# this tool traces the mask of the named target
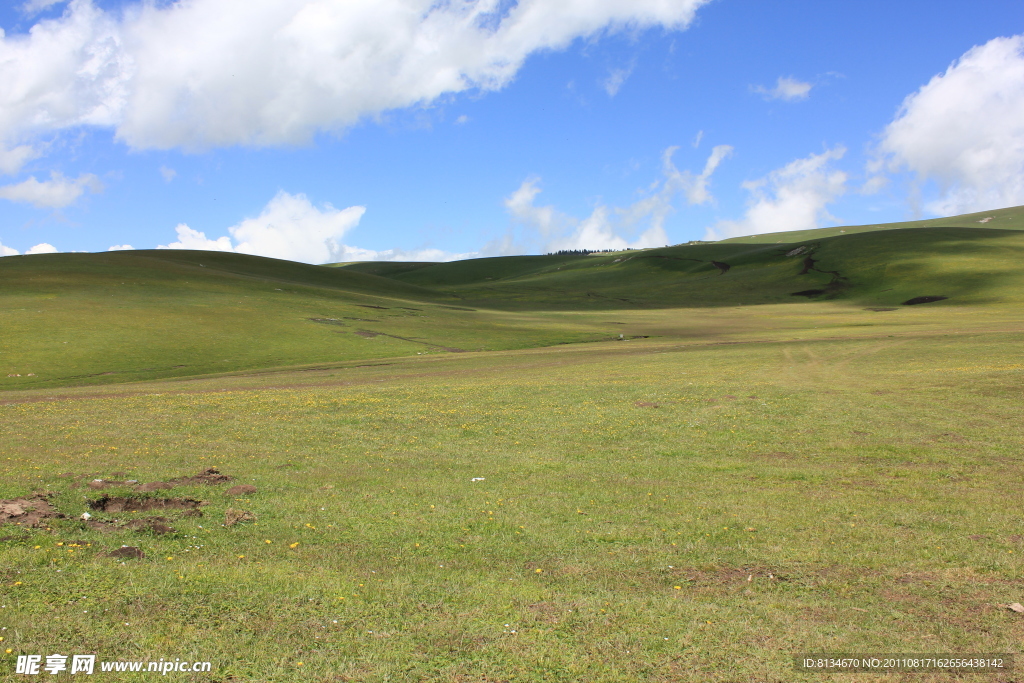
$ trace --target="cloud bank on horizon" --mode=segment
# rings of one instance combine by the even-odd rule
[[[218,150],[319,149],[325,134],[338,139],[356,126],[385,126],[389,114],[505,96],[531,58],[568,52],[574,44],[599,45],[617,37],[637,44],[654,31],[664,35],[688,34],[710,0],[636,0],[632,1],[472,0],[450,3],[421,0],[199,0],[158,4],[129,1],[107,10],[90,0],[28,0],[19,10],[33,24],[25,32],[0,33],[0,174],[12,178],[0,187],[0,202],[58,217],[105,200],[122,182],[123,172],[100,168],[67,172],[89,136],[106,136],[121,155],[174,154],[183,167]],[[995,37],[968,50],[904,99],[891,119],[876,121],[868,158],[855,166],[842,141],[794,149],[780,165],[730,167],[755,155],[754,142],[719,124],[713,135],[718,140],[699,171],[679,170],[673,158],[695,131],[665,127],[658,176],[637,188],[627,203],[590,198],[588,213],[537,204],[542,174],[531,172],[489,201],[504,209],[508,225],[468,248],[442,249],[423,238],[405,239],[405,246],[371,249],[345,244],[375,207],[369,200],[338,209],[325,200],[317,204],[282,175],[276,192],[248,198],[250,218],[239,215],[213,235],[171,218],[161,229],[165,237],[122,234],[112,251],[147,242],[165,248],[223,250],[316,263],[356,260],[444,260],[536,250],[641,248],[676,242],[669,224],[686,209],[714,213],[700,228],[704,239],[818,228],[838,221],[830,207],[853,196],[872,197],[906,174],[913,179],[905,201],[913,201],[929,183],[937,188],[923,209],[938,216],[1024,204],[1024,34]],[[745,86],[748,98],[781,108],[780,118],[827,97],[820,78],[803,80],[787,69],[770,85]],[[644,85],[636,53],[608,66],[592,81],[611,107],[623,107],[636,83],[639,102],[663,85]],[[159,159],[151,193],[177,191],[187,177]],[[24,253],[52,253],[58,239],[45,235]],[[515,129],[506,146],[511,154],[531,131]],[[461,114],[453,123],[470,130],[481,117]],[[577,92],[574,78],[568,88],[584,111],[595,106]],[[0,236],[9,240],[16,227],[0,222]],[[702,127],[691,145],[698,150],[706,132]],[[21,253],[0,243],[0,256]],[[719,176],[732,174],[728,188]]]

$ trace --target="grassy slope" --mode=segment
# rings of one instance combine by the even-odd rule
[[[935,227],[962,227],[967,228],[982,227],[996,229],[1024,230],[1024,208],[1020,206],[942,218],[855,226],[838,226],[814,230],[773,233],[733,238],[722,241],[733,243],[772,243],[810,240],[839,235],[912,228]]]
[[[533,681],[812,681],[792,669],[793,652],[1020,653],[1024,620],[998,605],[1020,601],[1022,588],[1021,449],[1021,323],[987,319],[988,307],[964,307],[954,325],[944,309],[907,308],[917,322],[875,337],[815,336],[834,304],[810,303],[796,308],[815,311],[795,340],[775,341],[765,332],[720,344],[647,341],[413,359],[393,366],[330,370],[264,379],[226,378],[95,389],[96,397],[77,401],[75,389],[19,395],[44,401],[0,405],[0,498],[49,489],[65,519],[53,521],[52,530],[4,527],[2,582],[8,672],[16,654],[96,651],[102,659],[178,658],[215,662],[210,680],[404,682]],[[162,511],[177,532],[159,536],[123,525],[146,514],[96,513],[96,520],[120,521],[104,534],[77,519],[100,494],[83,486],[95,477],[156,481],[193,473],[211,464],[259,488],[255,494],[231,497],[220,487],[183,487],[150,495],[193,497],[210,502],[200,518]],[[142,548],[147,557],[121,563],[103,554],[124,544]],[[253,511],[256,523],[221,527],[228,507]],[[828,676],[833,681],[893,680],[853,674]],[[914,674],[914,681],[951,681],[946,674]],[[644,313],[669,321],[677,315],[664,309]],[[885,322],[904,313],[860,314]],[[68,549],[70,539],[92,544]]]
[[[483,259],[429,265],[391,272],[374,265],[374,271],[396,280],[448,293],[471,305],[524,309],[580,309],[743,305],[794,302],[794,292],[823,288],[823,297],[848,300],[865,305],[891,306],[918,296],[947,296],[951,303],[1019,300],[1024,292],[1024,230],[926,227],[840,235],[780,244],[713,243],[584,256],[544,256]],[[808,253],[816,260],[815,269],[801,275]],[[730,265],[724,274],[712,261]],[[792,257],[786,254],[801,247],[804,251]],[[839,279],[822,270],[838,272]]]
[[[839,270],[843,283],[814,302],[790,292],[829,284],[830,274],[797,275],[805,255],[785,257],[790,245],[722,243],[590,257],[541,257],[336,271],[248,257],[190,252],[0,258],[0,363],[56,369],[33,378],[0,378],[0,403],[0,500],[47,489],[63,517],[40,529],[0,526],[3,635],[0,678],[13,671],[15,655],[96,652],[102,660],[166,657],[215,662],[212,676],[175,675],[177,680],[297,681],[813,681],[792,669],[795,652],[1020,653],[1024,620],[1000,605],[1024,601],[1021,387],[1021,232],[929,228],[806,239],[820,270]],[[127,525],[148,513],[93,513],[111,526],[102,532],[81,521],[96,477],[156,481],[194,473],[212,464],[259,490],[229,497],[223,487],[183,486],[146,495],[208,500],[201,518],[160,511],[175,531],[161,535]],[[651,339],[466,354],[444,352],[441,346],[535,346],[614,333]],[[237,375],[56,389],[55,385],[234,371]],[[142,548],[146,558],[121,562],[105,555],[124,544]],[[256,522],[222,527],[228,507],[254,512]],[[951,300],[917,307],[897,303],[919,295],[948,295]],[[324,360],[321,370],[247,372]],[[100,368],[120,374],[75,379],[68,373]],[[947,674],[914,674],[914,681],[949,681]],[[832,681],[865,681],[864,674],[831,674]],[[375,330],[420,341],[356,335]],[[138,674],[107,674],[103,680],[137,680]],[[731,264],[722,276],[709,260]],[[122,486],[105,493],[138,495]]]
[[[784,244],[732,241],[595,255],[527,256],[478,259],[449,263],[350,264],[333,268],[220,252],[151,251],[6,257],[0,261],[0,388],[106,383],[386,358],[459,350],[510,349],[603,339],[623,332],[605,325],[612,312],[673,308],[696,308],[806,303],[796,292],[821,290],[814,298],[862,306],[891,307],[918,296],[948,296],[938,307],[987,302],[1019,302],[1024,294],[1024,231],[1010,229],[1024,212],[1016,209],[993,212],[994,221],[971,228],[917,227],[821,236],[799,241],[790,234]],[[814,267],[803,274],[810,254]]]
[[[139,380],[250,369],[435,353],[452,349],[515,348],[593,339],[593,333],[551,321],[451,306],[451,297],[372,275],[249,256],[209,252],[152,251],[5,257],[0,263],[0,388]]]

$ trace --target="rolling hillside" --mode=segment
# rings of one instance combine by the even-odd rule
[[[22,388],[119,382],[343,363],[440,353],[528,348],[618,338],[628,312],[689,310],[672,320],[691,320],[722,307],[826,302],[849,310],[902,308],[907,302],[927,302],[930,309],[971,305],[1021,302],[1024,298],[1024,209],[987,212],[993,219],[979,225],[974,216],[943,220],[973,227],[889,224],[882,226],[823,230],[746,239],[600,254],[499,257],[446,263],[358,263],[324,267],[230,253],[164,250],[20,256],[0,258],[0,388]]]
[[[436,353],[530,347],[595,339],[592,331],[566,328],[558,322],[463,307],[452,297],[409,284],[362,273],[229,253],[157,250],[92,254],[60,254],[4,257],[0,265],[0,388],[120,382]]]
[[[832,234],[823,231],[809,239],[767,243],[728,241],[605,254],[508,257],[430,264],[351,264],[342,269],[368,273],[460,298],[467,305],[515,309],[572,309],[688,307],[773,304],[805,299],[843,300],[865,305],[889,306],[920,297],[946,297],[948,304],[991,301],[1019,301],[1024,294],[1024,230],[978,227],[924,227]]]

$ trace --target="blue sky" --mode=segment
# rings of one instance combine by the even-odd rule
[[[188,3],[20,0],[0,9],[0,254],[106,250],[113,246],[229,249],[310,262],[375,259],[443,259],[581,248],[643,247],[755,233],[955,214],[1024,204],[1024,7],[1019,0],[833,3],[759,0],[503,1],[495,0],[192,0]]]

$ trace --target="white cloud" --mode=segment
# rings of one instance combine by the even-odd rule
[[[124,244],[122,245],[114,245],[109,247],[108,251],[134,250],[134,247],[128,244]]]
[[[311,263],[323,263],[337,260],[336,256],[342,247],[338,241],[348,231],[357,225],[365,211],[364,206],[353,206],[339,211],[329,204],[324,204],[322,209],[313,206],[304,194],[294,195],[281,191],[268,203],[259,216],[245,220],[228,230],[237,243],[235,252],[267,256]]]
[[[538,186],[541,178],[532,176],[523,181],[518,189],[503,201],[506,209],[517,221],[534,228],[544,237],[549,237],[558,232],[564,227],[573,224],[573,219],[560,213],[552,206],[539,207],[534,205],[534,200],[541,190]]]
[[[0,148],[18,150],[26,142],[42,133],[78,125],[112,126],[116,124],[127,97],[126,75],[132,69],[130,56],[124,52],[121,37],[122,28],[114,19],[92,5],[89,0],[72,0],[69,10],[59,18],[43,20],[35,24],[28,35],[4,36],[0,31]]]
[[[34,15],[55,5],[65,2],[67,0],[29,0],[22,6],[21,11],[27,15]]]
[[[670,154],[666,156],[665,162],[666,166],[671,166],[672,175],[677,174],[680,187],[685,191],[689,204],[698,205],[710,202],[712,198],[708,190],[708,185],[712,174],[723,160],[732,154],[733,148],[728,145],[718,145],[713,148],[701,174],[695,177],[687,172],[679,174],[671,164]],[[670,173],[668,168],[665,173]]]
[[[340,261],[346,247],[338,241],[346,232],[357,225],[365,210],[361,205],[339,210],[327,203],[319,208],[313,205],[304,194],[294,195],[281,191],[266,205],[258,216],[246,219],[228,229],[230,235],[212,239],[182,223],[176,227],[177,241],[157,248],[230,251],[317,264]]]
[[[936,215],[950,215],[1024,204],[1024,35],[997,38],[969,50],[947,69],[905,99],[896,117],[885,129],[878,149],[888,170],[910,169],[920,181],[933,180],[940,184],[940,197],[925,207]]]
[[[454,253],[432,248],[415,249],[411,250],[391,249],[378,251],[345,245],[341,245],[335,262],[368,261],[396,261],[443,262],[473,258],[481,255],[477,252],[461,253]]]
[[[354,206],[339,210],[327,203],[318,208],[302,193],[293,195],[281,190],[263,209],[257,217],[245,219],[228,229],[230,235],[212,239],[185,224],[176,226],[177,241],[156,247],[160,249],[187,249],[234,252],[316,264],[373,260],[396,261],[446,261],[474,257],[476,253],[458,254],[430,248],[408,250],[392,249],[378,251],[347,245],[340,242],[345,233],[356,227],[365,211],[364,206]],[[119,248],[130,248],[129,244]]]
[[[700,130],[696,135],[692,143],[692,147],[695,149],[699,147],[704,136],[704,131]]]
[[[819,228],[822,221],[833,219],[825,207],[845,192],[846,174],[831,167],[831,162],[841,159],[847,150],[840,146],[821,153],[796,160],[758,180],[743,183],[743,187],[753,195],[743,219],[736,221],[721,221],[707,230],[705,239],[713,240],[748,235]]]
[[[618,92],[624,83],[632,73],[633,67],[631,66],[627,68],[612,69],[607,78],[603,81],[602,85],[609,97],[614,97]]]
[[[755,86],[751,89],[768,99],[774,99],[786,101],[794,101],[806,99],[813,86],[809,83],[798,80],[792,77],[778,77],[775,88],[767,89],[762,86]]]
[[[455,124],[460,125],[467,123],[470,119],[467,115],[461,115],[455,120]]]
[[[23,182],[10,185],[0,186],[0,198],[12,201],[30,203],[39,208],[63,208],[77,200],[87,189],[95,193],[102,190],[102,184],[94,174],[82,174],[76,179],[68,179],[58,172],[51,172],[50,180],[40,182],[33,176]]]
[[[19,255],[20,253],[18,250],[5,246],[0,242],[0,257],[7,256]]]
[[[669,241],[664,226],[665,220],[673,210],[674,198],[682,192],[690,204],[702,204],[712,201],[708,188],[710,177],[722,160],[732,152],[732,146],[720,145],[714,147],[701,174],[695,175],[689,171],[679,171],[671,159],[679,147],[669,147],[662,155],[662,179],[652,184],[645,192],[646,196],[624,208],[612,208],[599,204],[587,218],[579,219],[560,212],[552,206],[537,206],[533,203],[540,191],[537,177],[529,177],[505,201],[505,207],[516,221],[537,231],[545,241],[545,250],[644,248],[666,245]],[[642,222],[648,226],[632,243],[621,234],[630,232]],[[488,248],[499,248],[498,244]]]
[[[26,255],[43,254],[58,253],[59,249],[48,243],[40,243],[28,249],[25,253]]]
[[[130,147],[203,149],[220,146],[293,144],[308,141],[317,131],[336,131],[389,110],[429,104],[441,96],[471,89],[498,90],[510,82],[531,53],[565,48],[574,40],[618,31],[650,28],[685,29],[706,0],[573,1],[525,0],[512,4],[498,0],[258,0],[194,0],[170,3],[136,2],[117,12],[106,12],[87,0],[72,0],[63,16],[38,22],[27,36],[0,37],[0,141],[10,147],[41,133],[79,125],[111,127]]]
[[[166,183],[170,183],[176,177],[177,173],[174,169],[164,166],[159,167],[159,172]]]
[[[0,173],[11,175],[18,172],[26,162],[38,156],[38,152],[28,145],[20,145],[7,150],[0,139]]]
[[[178,240],[167,245],[158,245],[157,249],[177,249],[219,251],[235,251],[229,237],[223,236],[215,240],[208,239],[204,232],[194,230],[185,224],[180,224],[175,228]]]

